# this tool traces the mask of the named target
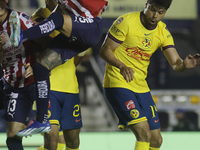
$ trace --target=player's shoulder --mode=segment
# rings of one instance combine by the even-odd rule
[[[165,27],[166,25],[163,21],[159,21],[158,25],[162,27]]]
[[[140,12],[131,12],[124,14],[119,17],[123,17],[125,19],[132,19],[137,17],[140,16]]]
[[[139,18],[140,12],[129,12],[131,13],[127,13],[120,16],[116,19],[115,24],[116,25],[117,25],[121,24],[123,27],[124,24],[128,25],[133,23],[133,21],[134,23],[136,19],[137,20]]]

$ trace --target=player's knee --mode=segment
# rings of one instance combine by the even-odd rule
[[[15,137],[17,132],[19,131],[15,129],[10,129],[8,130],[7,131],[7,137]]]
[[[161,147],[163,140],[162,136],[159,136],[159,137],[155,139],[151,139],[150,146],[153,147]]]
[[[79,147],[80,142],[79,138],[79,134],[80,130],[72,130],[74,131],[69,134],[65,135],[66,146],[69,148],[71,148],[75,149]]]
[[[131,129],[134,133],[136,137],[137,141],[148,142],[150,142],[151,138],[151,133],[150,129],[144,126],[140,126],[136,128],[132,127],[132,129]]]
[[[149,142],[151,138],[151,134],[150,130],[145,129],[141,130],[141,131],[139,135],[139,141]]]

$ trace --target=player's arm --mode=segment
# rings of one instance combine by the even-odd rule
[[[4,33],[0,35],[0,63],[2,63],[3,59],[3,52],[5,48],[6,41],[7,39]]]
[[[111,39],[112,38],[107,37],[104,44],[102,46],[100,50],[100,57],[105,60],[105,61],[111,65],[116,67],[120,69],[120,72],[126,81],[129,82],[133,80],[133,76],[134,72],[132,69],[133,68],[128,67],[122,62],[116,58],[113,52],[116,48],[120,46],[120,44]]]
[[[196,66],[200,64],[198,63],[200,60],[200,55],[198,54],[193,55],[193,56],[189,54],[184,60],[181,59],[175,48],[169,48],[165,50],[164,49],[164,54],[172,68],[173,68],[173,70],[180,72],[180,71],[184,71],[184,70],[196,67]]]
[[[74,63],[76,67],[77,67],[80,62],[81,62],[83,58],[86,53],[87,50],[84,51],[78,54],[74,57]]]

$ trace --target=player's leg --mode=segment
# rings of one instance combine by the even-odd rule
[[[142,109],[141,101],[138,96],[138,94],[131,91],[127,89],[121,88],[105,88],[105,94],[108,100],[115,112],[119,119],[119,124],[118,128],[121,129],[129,128],[133,132],[136,137],[137,140],[135,146],[135,150],[149,150],[150,141],[151,137],[151,134],[148,122],[147,121],[146,115],[143,108]]]
[[[151,133],[150,146],[149,150],[159,150],[161,146],[162,142],[162,137],[160,131],[160,129],[154,129],[156,130],[151,130]]]
[[[47,18],[38,24],[24,31],[23,31],[21,35],[18,34],[21,32],[11,32],[11,37],[18,37],[11,40],[10,41],[12,46],[14,47],[19,46],[20,42],[21,41],[30,40],[37,39],[44,36],[48,36],[50,34],[55,30],[58,30],[63,34],[72,40],[77,40],[84,44],[90,46],[88,47],[95,46],[99,42],[101,38],[103,33],[102,28],[102,23],[101,18],[97,17],[93,19],[79,16],[71,15],[73,14],[67,15],[63,15],[57,12],[54,12]],[[9,17],[12,18],[16,18],[12,20],[11,21],[11,30],[13,27],[14,25],[17,30],[20,30],[20,24],[16,23],[15,19],[19,17]],[[16,41],[19,41],[17,45]]]
[[[60,95],[60,92],[54,91],[50,91],[49,100],[48,114],[48,118],[51,124],[52,128],[50,132],[49,133],[45,133],[44,138],[44,148],[48,149],[49,150],[57,149],[57,145],[59,141],[59,122],[61,111],[61,103],[59,95]]]
[[[128,127],[134,134],[136,138],[135,149],[136,150],[149,150],[150,141],[151,137],[151,133],[149,127],[149,125],[147,121],[143,121],[145,122],[141,122],[133,125],[128,126]]]
[[[78,129],[69,129],[63,130],[64,138],[65,138],[67,150],[79,150],[80,139],[79,138],[80,128]]]
[[[22,88],[18,89],[18,88],[11,87],[10,85],[5,82],[4,81],[5,86],[4,87],[4,91],[3,91],[5,95],[4,98],[4,106],[6,109],[5,113],[3,117],[7,122],[8,120],[7,129],[7,138],[6,142],[9,149],[10,150],[15,150],[17,146],[20,150],[24,149],[23,148],[22,143],[22,138],[17,136],[18,131],[23,130],[25,127],[26,129],[26,120],[32,105],[35,98],[34,88],[34,84],[30,84],[29,86]]]
[[[52,124],[51,127],[51,131],[49,133],[45,133],[44,136],[44,148],[45,148],[49,150],[55,150],[57,149],[57,145],[59,140],[59,126],[56,124]]]
[[[59,54],[53,50],[49,49],[46,49],[39,57],[33,67],[34,77],[36,85],[36,89],[37,97],[36,101],[37,103],[37,116],[36,120],[39,122],[44,123],[47,121],[48,114],[47,116],[48,106],[49,97],[50,85],[49,76],[50,70],[63,63],[62,62],[62,61]]]
[[[80,103],[79,94],[63,93],[64,100],[63,101],[63,107],[61,115],[62,120],[61,118],[60,122],[61,130],[63,130],[64,138],[65,138],[66,148],[68,150],[77,150],[79,149],[80,139],[79,137],[80,129],[82,126],[82,120]]]
[[[42,37],[47,36],[53,32],[55,30],[62,29],[65,22],[65,30],[61,30],[64,34],[65,35],[69,37],[71,33],[72,25],[71,17],[68,15],[64,15],[65,17],[60,13],[56,12],[54,12],[47,18],[38,24],[26,30],[22,31],[21,30],[20,20],[17,12],[13,11],[10,16],[10,19],[9,19],[11,27],[10,45],[14,47],[18,47],[21,43],[22,41],[29,40],[33,40]]]
[[[19,150],[23,150],[22,139],[22,137],[20,137],[16,136],[16,134],[17,132],[26,128],[26,125],[22,123],[18,122],[12,122],[14,121],[10,122],[10,120],[7,124],[7,136],[6,143],[9,150],[15,150],[17,146]]]
[[[150,145],[149,150],[159,150],[160,147],[162,143],[162,137],[160,131],[160,125],[159,118],[156,106],[154,102],[150,93],[151,92],[146,92],[148,93],[138,94],[138,95],[142,101],[141,102],[143,106],[146,111],[146,116],[148,120],[148,123],[150,128],[151,134]]]
[[[64,137],[63,132],[64,131],[60,131],[59,133],[59,137],[58,141],[57,150],[66,150],[66,146]]]

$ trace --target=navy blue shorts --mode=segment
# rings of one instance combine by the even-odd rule
[[[103,33],[102,19],[100,17],[92,18],[88,18],[80,16],[76,16],[72,14],[70,14],[70,15],[72,19],[72,30],[71,37],[69,38],[73,39],[71,40],[76,39],[82,43],[91,47],[96,46],[102,37]]]
[[[158,129],[160,128],[159,116],[158,115],[155,103],[154,102],[150,93],[151,92],[143,93],[136,93],[127,89],[121,88],[104,88],[105,94],[108,100],[115,112],[119,119],[119,124],[118,128],[120,129],[124,129],[125,128],[129,125],[139,123],[144,121],[148,121],[151,130]]]
[[[102,19],[99,17],[97,17],[93,19],[91,19],[79,16],[71,15],[70,15],[72,19],[72,30],[71,37],[69,38],[61,34],[54,38],[48,46],[48,48],[52,49],[60,54],[61,54],[61,58],[64,64],[68,59],[70,59],[79,53],[88,49],[89,48],[94,46],[98,44],[103,34],[102,27]]]
[[[66,93],[62,92],[52,91],[51,89],[49,97],[50,101],[50,102],[48,114],[49,120],[51,124],[59,124],[60,126],[60,130],[71,129],[77,129],[82,127],[82,120],[80,103],[79,94]]]
[[[4,119],[7,121],[12,122],[10,121],[18,122],[22,123],[27,124],[26,120],[32,107],[33,102],[36,98],[35,87],[34,83],[31,84],[23,88],[15,88],[9,85],[8,83],[4,82],[4,88],[3,90],[5,95],[4,96],[4,108],[6,109],[3,118]]]

